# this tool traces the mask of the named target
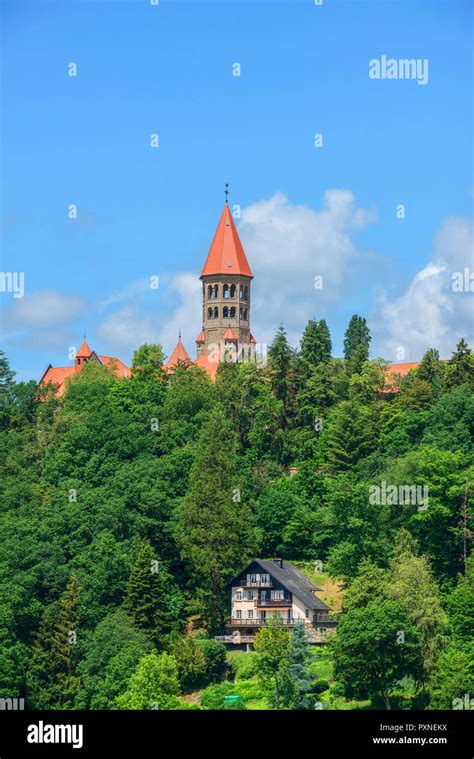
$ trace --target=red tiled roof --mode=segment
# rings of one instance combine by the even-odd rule
[[[208,374],[211,380],[214,381],[220,364],[218,357],[215,353],[211,354],[205,354],[197,358],[194,363],[197,366],[205,370]]]
[[[256,344],[257,341],[256,340],[252,334],[251,332],[250,334],[250,343],[252,344]]]
[[[174,367],[178,362],[182,362],[193,363],[189,355],[183,345],[180,338],[179,339],[171,355],[165,364],[165,367],[169,369]]]
[[[237,342],[237,338],[235,334],[232,329],[229,326],[223,336],[223,339],[229,341],[233,341]]]
[[[197,337],[196,338],[196,342],[205,342],[205,336],[204,331],[201,331]]]
[[[253,275],[251,271],[242,245],[228,205],[226,202],[218,226],[206,260],[201,276],[220,274],[231,274],[244,275],[252,278]]]
[[[47,385],[48,383],[52,383],[57,386],[56,396],[60,397],[64,393],[65,387],[65,382],[68,377],[74,375],[76,370],[74,366],[60,367],[55,367],[49,366],[40,381],[40,385]]]
[[[125,365],[121,360],[115,357],[109,357],[102,355],[97,354],[97,355],[101,362],[105,365],[113,364],[114,371],[117,377],[125,377],[129,378],[131,376],[131,372],[130,368]]]
[[[386,369],[387,374],[392,376],[397,374],[403,377],[406,376],[411,369],[414,369],[419,366],[420,362],[405,362],[407,363],[390,364]]]
[[[85,339],[84,340],[79,349],[76,355],[77,357],[84,358],[89,358],[92,352]]]

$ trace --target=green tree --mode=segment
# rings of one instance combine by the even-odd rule
[[[183,706],[176,696],[179,692],[179,683],[176,659],[164,651],[159,655],[154,651],[141,659],[136,669],[130,678],[127,690],[116,698],[117,708],[123,710],[144,710],[157,709],[172,710],[179,709]]]
[[[387,600],[381,601],[370,601],[364,608],[354,608],[343,614],[338,626],[338,633],[334,642],[335,676],[344,686],[346,695],[362,698],[381,699],[387,710],[391,708],[390,696],[395,684],[403,678],[412,676],[417,680],[419,674],[420,644],[417,632],[399,603]]]
[[[339,404],[332,413],[326,439],[327,461],[334,472],[342,472],[353,468],[365,457],[374,451],[377,445],[378,431],[377,416],[372,406],[360,405],[354,401],[346,401]]]
[[[227,664],[227,654],[225,645],[218,641],[208,638],[196,638],[195,643],[203,652],[206,660],[205,671],[205,677],[206,683],[217,683],[223,678]]]
[[[371,339],[370,332],[366,322],[366,319],[357,315],[352,315],[345,333],[344,342],[344,357],[347,363],[348,373],[351,375],[360,371],[364,363],[369,357],[369,347]]]
[[[270,692],[270,703],[278,710],[288,699],[288,694],[291,689],[291,681],[288,670],[288,656],[290,648],[290,633],[280,625],[278,619],[270,621],[266,626],[261,628],[255,637],[254,646],[257,656],[257,674],[264,688]]]
[[[81,709],[110,709],[114,706],[116,696],[125,691],[128,680],[140,660],[151,648],[151,642],[147,634],[135,625],[132,618],[120,608],[105,617],[93,630],[88,633],[82,646],[82,658],[77,667],[83,685],[76,698],[75,707]]]
[[[311,687],[309,669],[309,664],[312,659],[304,623],[299,621],[295,626],[292,632],[288,654],[288,672],[291,683],[291,705],[294,710],[307,710],[312,708],[311,700],[308,697]]]
[[[289,384],[289,380],[288,376],[293,355],[293,351],[287,340],[286,331],[281,323],[273,341],[268,350],[270,361],[270,374],[273,391],[278,400],[281,400],[286,405],[288,401]]]
[[[438,388],[441,384],[443,375],[443,365],[440,359],[438,350],[434,349],[429,349],[424,355],[417,369],[416,373],[418,379]]]
[[[162,379],[164,375],[163,367],[165,355],[161,345],[157,344],[148,344],[144,343],[134,352],[132,360],[132,377],[136,377],[142,379]]]
[[[147,631],[155,645],[161,646],[172,629],[174,620],[173,609],[170,603],[172,579],[164,570],[153,549],[148,541],[143,541],[138,551],[132,570],[126,591],[124,608],[131,616],[139,628]]]
[[[71,575],[65,591],[56,608],[52,607],[46,610],[38,630],[32,650],[32,658],[29,679],[28,701],[31,707],[37,709],[60,708],[65,709],[72,708],[80,685],[76,669],[77,665],[75,647],[77,643],[79,626],[79,586],[76,578]]]
[[[198,592],[197,609],[212,628],[223,626],[225,607],[223,593],[225,584],[254,553],[255,543],[252,514],[249,507],[241,498],[241,484],[237,473],[236,438],[231,426],[220,409],[216,408],[202,428],[195,459],[192,469],[188,494],[176,511],[175,536],[183,559],[191,569],[192,581]]]
[[[321,362],[327,363],[331,357],[332,344],[327,322],[323,319],[318,322],[314,320],[309,321],[303,333],[301,341],[301,357],[306,364],[310,367],[315,366]]]
[[[422,676],[425,681],[429,680],[436,661],[446,642],[447,618],[442,606],[438,587],[433,577],[429,563],[425,556],[417,556],[414,552],[410,534],[404,528],[397,536],[394,554],[390,562],[391,574],[390,583],[387,590],[388,597],[399,602],[419,634],[421,647],[423,670]]]
[[[469,386],[472,391],[474,388],[474,359],[471,349],[463,337],[457,345],[456,348],[447,364],[445,376],[445,384],[448,389],[465,384]]]
[[[436,665],[430,691],[430,709],[472,709],[471,701],[474,690],[474,643],[472,640],[461,647],[454,640],[441,654]]]
[[[181,687],[185,691],[189,691],[199,688],[206,684],[206,672],[207,662],[204,650],[190,635],[182,635],[175,639],[171,647],[171,652],[175,659],[177,664],[178,677]]]

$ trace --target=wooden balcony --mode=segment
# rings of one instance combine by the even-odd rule
[[[293,626],[299,622],[308,623],[302,616],[301,618],[271,617],[265,619],[260,617],[246,619],[231,618],[227,620],[226,627],[256,627],[265,626],[271,620],[273,624],[276,624],[284,626]]]
[[[282,599],[257,599],[254,603],[256,607],[286,607],[288,608],[292,606],[292,598],[284,598]]]

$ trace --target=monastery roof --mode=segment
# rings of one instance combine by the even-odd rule
[[[193,363],[184,346],[181,341],[180,337],[170,357],[165,363],[165,367],[169,369],[174,367],[179,362]]]
[[[227,203],[226,202],[203,269],[201,273],[201,277],[218,274],[226,274],[243,275],[252,278],[253,276],[250,268],[234,222]]]

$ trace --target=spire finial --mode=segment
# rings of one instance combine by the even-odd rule
[[[181,341],[181,331],[180,329],[178,335],[179,333],[179,341]]]
[[[225,203],[228,204],[228,196],[229,192],[228,187],[229,187],[229,183],[226,183],[225,186],[225,194],[226,198]]]

